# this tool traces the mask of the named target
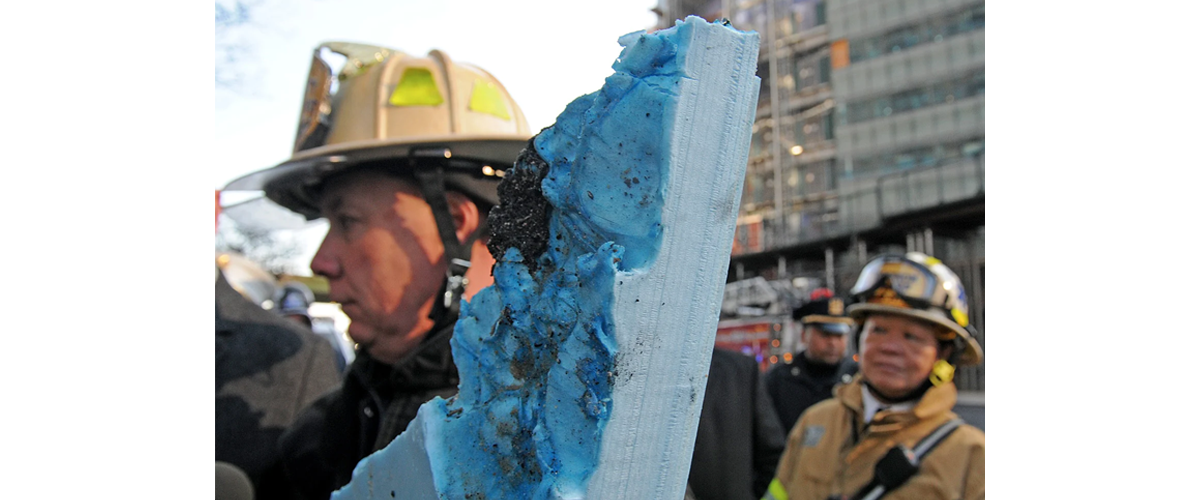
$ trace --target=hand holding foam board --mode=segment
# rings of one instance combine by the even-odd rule
[[[462,381],[457,397],[427,402],[403,436],[358,464],[352,481],[333,498],[522,498],[683,498],[706,380],[742,185],[759,82],[755,75],[759,36],[691,17],[669,29],[620,37],[624,49],[601,90],[574,100],[550,127],[533,139],[500,186],[501,204],[491,215],[495,283],[464,305],[452,342]]]

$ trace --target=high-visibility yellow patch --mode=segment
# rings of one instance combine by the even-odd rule
[[[968,318],[965,312],[958,308],[954,308],[951,310],[951,314],[957,323],[961,326],[965,327],[968,323]]]
[[[786,491],[779,479],[775,477],[769,485],[767,493],[762,500],[787,500],[788,496]]]
[[[419,105],[436,106],[444,102],[443,98],[431,72],[424,68],[408,68],[404,72],[389,99],[390,104],[396,106],[415,106]]]
[[[926,260],[926,264],[932,266],[942,263],[941,262],[940,260],[936,258],[931,256],[927,256]]]
[[[492,115],[504,120],[511,120],[507,107],[498,87],[492,82],[485,82],[476,78],[473,88],[468,107],[469,110],[475,111]]]

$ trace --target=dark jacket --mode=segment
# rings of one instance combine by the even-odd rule
[[[305,329],[265,310],[245,299],[223,277],[218,273],[215,292],[215,346],[216,412],[215,453],[217,461],[228,462],[243,470],[255,485],[257,499],[277,498],[277,493],[268,484],[278,484],[270,478],[279,473],[276,443],[283,432],[298,416],[304,407],[338,386],[340,377],[335,366],[335,354],[328,343]]]
[[[697,500],[722,499],[757,499],[764,493],[775,472],[776,466],[785,446],[786,433],[781,427],[760,381],[760,375],[757,363],[751,357],[718,348],[714,350],[698,428],[688,483],[689,492]]]
[[[819,402],[833,397],[833,388],[838,384],[848,383],[858,371],[858,364],[849,357],[843,359],[839,365],[825,365],[810,362],[802,351],[793,355],[792,362],[777,365],[768,371],[765,377],[765,386],[786,435],[806,409]]]
[[[405,430],[416,415],[420,405],[436,396],[449,397],[457,392],[458,373],[452,359],[449,341],[453,326],[453,322],[427,337],[416,351],[391,367],[375,360],[361,352],[348,369],[341,389],[322,398],[307,409],[280,440],[286,480],[299,498],[328,500],[331,493],[349,482],[354,468],[361,459],[384,447]]]

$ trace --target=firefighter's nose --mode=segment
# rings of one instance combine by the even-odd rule
[[[341,268],[339,263],[324,241],[310,263],[310,267],[314,274],[331,279],[341,276]]]

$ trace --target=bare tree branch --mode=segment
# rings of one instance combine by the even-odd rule
[[[233,2],[215,2],[215,34],[216,48],[215,81],[217,88],[236,89],[244,82],[245,72],[241,65],[253,49],[243,39],[242,32],[253,25],[262,4],[261,0],[237,0]]]
[[[281,237],[272,231],[246,227],[240,227],[232,219],[222,216],[216,240],[216,250],[237,253],[256,263],[265,270],[275,275],[286,274],[295,274],[298,270],[293,260],[302,253],[301,245],[293,239]]]

